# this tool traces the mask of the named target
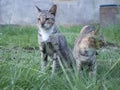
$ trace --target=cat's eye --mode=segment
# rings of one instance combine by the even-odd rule
[[[49,20],[49,18],[46,18],[46,20]]]

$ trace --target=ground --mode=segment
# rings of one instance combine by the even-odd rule
[[[118,47],[108,46],[106,48],[100,49],[98,51],[99,53],[97,57],[97,62],[98,66],[97,71],[97,81],[91,81],[91,79],[87,77],[86,73],[83,78],[79,77],[77,73],[72,71],[68,72],[59,72],[56,76],[55,74],[54,79],[51,75],[51,70],[47,70],[45,73],[41,72],[40,65],[40,53],[38,49],[37,36],[37,30],[36,26],[0,26],[0,90],[120,90],[120,48]],[[67,41],[71,48],[73,48],[73,46],[74,42],[80,31],[81,27],[81,26],[66,27],[60,26],[59,28],[61,33],[66,37]],[[105,37],[106,41],[114,43],[117,46],[120,44],[120,27],[109,27],[111,28],[107,28],[101,29],[103,34]]]

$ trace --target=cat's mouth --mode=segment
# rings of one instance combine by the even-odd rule
[[[51,28],[53,26],[49,24],[44,24],[42,25],[41,26],[41,27],[47,30]]]

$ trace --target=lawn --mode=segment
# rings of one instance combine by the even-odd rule
[[[84,77],[84,78],[79,77],[77,73],[72,71],[64,73],[62,71],[53,77],[51,75],[51,70],[47,70],[45,73],[41,72],[40,63],[40,53],[38,49],[37,36],[37,27],[35,26],[0,26],[0,90],[120,90],[120,48],[114,47],[109,47],[109,46],[105,49],[100,49],[97,58],[97,67],[98,65],[97,72],[97,80],[96,82],[87,77],[86,73]],[[60,26],[59,29],[61,33],[65,36],[70,47],[73,48],[74,42],[80,31],[81,27],[81,26],[66,27]],[[120,27],[118,26],[116,27],[112,27],[101,29],[103,34],[105,37],[106,41],[114,43],[118,45],[120,45]]]

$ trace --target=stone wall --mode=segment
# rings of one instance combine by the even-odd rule
[[[36,21],[37,15],[37,14],[36,10],[35,5],[39,6],[39,8],[44,9],[49,9],[53,3],[56,3],[58,7],[57,11],[57,15],[56,20],[58,24],[67,25],[78,25],[82,24],[97,23],[99,22],[99,8],[100,4],[105,4],[118,3],[116,4],[120,3],[120,0],[87,0],[0,0],[0,24],[20,24],[24,25],[28,24],[36,24],[37,20]]]

